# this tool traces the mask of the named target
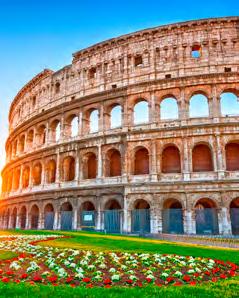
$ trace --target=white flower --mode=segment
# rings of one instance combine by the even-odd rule
[[[112,276],[111,279],[113,282],[116,282],[120,280],[120,275],[118,274],[116,274]]]

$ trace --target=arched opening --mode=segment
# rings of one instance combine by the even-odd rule
[[[53,230],[54,224],[54,209],[52,204],[50,203],[49,203],[45,206],[44,211],[44,228],[47,230]]]
[[[234,93],[230,92],[223,92],[220,97],[221,113],[222,116],[232,116],[239,115],[239,102],[238,98]]]
[[[131,213],[131,218],[132,232],[134,233],[138,233],[142,234],[146,233],[150,233],[150,206],[147,201],[143,200],[144,199],[139,199],[138,201],[137,199],[134,205],[134,208]]]
[[[46,129],[45,125],[41,125],[38,129],[37,133],[38,137],[38,145],[44,145],[46,142]]]
[[[181,202],[176,199],[168,199],[164,202],[163,207],[162,213],[163,225],[163,233],[178,234],[182,234],[184,233],[183,220],[183,213],[182,206]]]
[[[169,97],[164,99],[163,100],[160,105],[160,116],[161,120],[178,119],[178,107],[177,100],[174,98]]]
[[[230,216],[231,220],[232,234],[235,235],[239,235],[239,198],[233,199],[230,205]]]
[[[56,177],[56,161],[54,159],[50,160],[47,164],[46,169],[46,175],[47,183],[55,183]]]
[[[133,121],[135,125],[140,124],[148,123],[149,121],[149,111],[148,102],[145,100],[139,100],[134,106],[134,121]]]
[[[140,175],[149,174],[149,153],[147,149],[143,147],[141,147],[135,152],[134,163],[134,175]]]
[[[72,230],[73,211],[73,209],[71,203],[67,202],[63,203],[61,206],[60,212],[61,210],[61,230]]]
[[[61,132],[61,125],[60,121],[56,119],[56,120],[53,121],[50,126],[51,136],[51,141],[54,142],[58,142],[60,140]]]
[[[31,151],[33,146],[34,136],[34,131],[32,130],[30,130],[27,135],[27,147],[29,151]]]
[[[193,172],[202,172],[213,171],[213,165],[212,154],[210,149],[209,146],[203,144],[199,144],[195,146],[192,151],[192,164]]]
[[[25,206],[23,206],[20,210],[19,218],[20,220],[20,227],[21,229],[25,229],[26,227],[26,217],[27,211]]]
[[[211,200],[206,198],[203,198],[198,201],[195,206],[196,224],[196,233],[199,234],[218,234],[218,216],[216,207],[215,203]]]
[[[181,172],[181,168],[180,153],[177,147],[173,145],[170,145],[165,148],[162,153],[162,172],[165,173],[179,173]]]
[[[63,181],[73,181],[75,178],[75,160],[72,156],[68,156],[63,159],[62,172]]]
[[[16,228],[17,218],[17,210],[16,206],[13,210],[12,215],[12,228],[15,229]]]
[[[20,137],[19,144],[19,153],[23,153],[25,149],[25,135],[23,135]]]
[[[39,217],[39,209],[37,205],[33,205],[31,209],[30,214],[31,229],[38,229]]]
[[[77,116],[73,116],[72,121],[71,119],[70,125],[71,131],[70,129],[71,137],[77,137],[78,135],[78,131],[79,123],[78,118]]]
[[[13,171],[10,171],[7,175],[7,191],[10,192],[11,192],[12,188],[13,178]]]
[[[189,112],[190,118],[204,117],[208,117],[209,115],[209,113],[208,100],[206,96],[202,94],[197,94],[193,96],[192,96],[189,103]]]
[[[111,110],[110,115],[110,127],[111,129],[118,128],[122,126],[122,109],[120,105],[118,105],[114,106]]]
[[[106,155],[106,165],[105,163],[106,169],[105,168],[106,177],[122,176],[121,175],[121,155],[119,151],[115,149],[112,149],[108,151]]]
[[[90,113],[89,119],[90,123],[90,133],[94,133],[99,131],[99,111],[95,109],[96,110],[92,110]]]
[[[15,190],[19,189],[20,177],[20,168],[16,169],[15,169],[13,173],[13,190]]]
[[[93,203],[89,201],[87,201],[83,203],[82,202],[80,215],[81,219],[81,228],[84,230],[90,230],[95,229],[95,220],[96,212],[95,207]]]
[[[33,176],[33,185],[39,185],[41,184],[42,176],[42,167],[41,163],[38,163],[34,165],[32,174]]]
[[[227,171],[238,171],[239,169],[239,144],[237,143],[228,143],[225,148],[226,158],[226,167]]]
[[[23,169],[22,180],[22,186],[23,188],[27,188],[29,185],[30,170],[29,166],[27,166]]]
[[[83,171],[83,175],[84,179],[95,179],[97,175],[97,162],[96,155],[93,153],[88,153],[84,158]]]
[[[121,229],[121,220],[122,214],[121,207],[118,201],[113,199],[107,202],[105,206],[104,217],[104,227],[107,233],[120,233]]]

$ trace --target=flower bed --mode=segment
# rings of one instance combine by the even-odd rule
[[[34,235],[28,236],[4,236],[0,237],[0,249],[9,250],[17,253],[18,257],[8,260],[0,261],[0,279],[3,283],[12,281],[17,283],[26,282],[33,284],[38,283],[57,285],[62,284],[68,284],[74,287],[77,286],[92,287],[96,286],[100,287],[123,286],[136,286],[141,287],[150,284],[161,286],[171,285],[178,286],[186,284],[194,285],[200,283],[210,281],[215,282],[221,279],[225,279],[239,274],[239,270],[238,266],[230,262],[226,262],[204,258],[188,256],[137,253],[115,252],[99,252],[85,251],[67,248],[67,249],[48,247],[37,245],[38,241],[50,240],[60,237],[55,235],[45,236]]]

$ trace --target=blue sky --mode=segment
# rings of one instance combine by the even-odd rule
[[[4,163],[3,149],[7,131],[7,115],[10,102],[21,87],[36,74],[46,67],[55,70],[71,63],[72,53],[82,48],[103,40],[145,28],[187,20],[211,17],[215,17],[239,15],[239,1],[233,0],[203,1],[129,1],[83,1],[69,0],[65,1],[45,0],[37,1],[31,0],[0,0],[0,130],[1,134],[0,143],[0,150],[1,154],[0,169]]]

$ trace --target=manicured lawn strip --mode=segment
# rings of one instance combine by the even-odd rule
[[[98,288],[88,289],[79,287],[77,288],[72,288],[69,286],[58,286],[58,287],[38,285],[16,284],[9,283],[9,284],[0,283],[0,297],[104,297],[121,297],[125,298],[130,297],[170,297],[174,298],[191,297],[209,298],[220,297],[238,297],[239,283],[239,279],[234,279],[232,280],[222,281],[218,283],[210,283],[198,286],[185,286],[175,287],[171,286],[166,288],[162,288],[153,286],[149,286],[145,288],[118,288],[116,287],[108,289],[102,288]]]
[[[9,251],[0,250],[0,260],[5,260],[13,258],[17,256],[18,255],[13,252]]]

